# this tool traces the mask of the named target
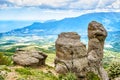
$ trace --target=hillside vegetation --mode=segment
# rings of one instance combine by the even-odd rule
[[[54,70],[54,64],[55,52],[55,48],[53,43],[52,43],[48,45],[43,45],[43,46],[41,45],[37,46],[33,45],[25,46],[21,45],[17,46],[13,45],[14,47],[10,46],[8,50],[6,47],[6,51],[1,50],[2,52],[1,56],[5,56],[2,58],[6,58],[1,61],[7,63],[5,64],[1,63],[4,65],[3,67],[1,64],[0,69],[1,78],[5,78],[5,80],[22,80],[20,79],[25,80],[41,80],[39,79],[50,80],[76,80],[75,76],[73,75],[75,74],[70,73],[66,76],[62,75],[58,75]],[[15,52],[16,47],[17,48],[30,49],[36,49],[36,50],[45,52],[48,56],[46,62],[46,66],[38,67],[31,68],[29,67],[23,67],[12,64],[11,60],[10,59]],[[118,74],[114,75],[110,72],[109,72],[110,70],[110,66],[112,65],[111,63],[119,62],[120,60],[120,52],[115,52],[111,50],[104,50],[104,56],[103,63],[104,67],[108,72],[109,73],[110,73],[110,77],[112,78],[120,76]],[[11,78],[10,75],[13,75]],[[6,65],[10,65],[9,66],[5,66]]]

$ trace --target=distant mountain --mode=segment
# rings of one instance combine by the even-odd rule
[[[22,21],[18,20],[20,21],[14,20],[0,20],[0,33],[7,32],[11,30],[20,28],[30,25],[34,22],[36,21]]]
[[[106,28],[108,32],[108,36],[106,40],[106,44],[105,48],[111,50],[115,51],[120,52],[120,23],[120,12],[104,12],[99,13],[91,13],[82,15],[78,17],[70,18],[66,18],[62,20],[57,21],[55,20],[45,21],[47,22],[42,23],[38,22],[34,22],[34,23],[28,26],[26,26],[23,28],[15,29],[8,32],[2,33],[1,32],[0,36],[21,36],[19,37],[26,36],[37,35],[37,36],[41,35],[39,36],[50,35],[57,35],[62,32],[68,32],[72,31],[76,32],[80,34],[82,38],[81,40],[85,43],[87,44],[88,41],[87,36],[87,29],[89,22],[94,21],[96,21],[102,23],[105,28]]]
[[[120,31],[115,31],[113,32],[109,32],[106,42],[110,45],[112,46],[107,48],[107,49],[118,52],[120,52]]]
[[[68,32],[72,31],[77,32],[82,35],[86,35],[87,33],[87,31],[88,23],[94,20],[95,21],[97,21],[103,24],[107,30],[111,32],[112,31],[120,31],[120,12],[103,12],[99,13],[93,13],[85,14],[81,16],[73,18],[66,18],[62,20],[57,21],[53,20],[54,21],[48,21],[44,23],[36,22],[31,25],[27,26],[23,28],[12,30],[8,32],[0,34],[0,35],[5,36],[7,35],[8,36],[14,35],[19,36],[36,35],[53,35],[58,34],[62,32]]]

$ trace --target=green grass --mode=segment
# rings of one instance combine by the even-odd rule
[[[3,55],[5,54],[0,52],[0,65],[11,65],[12,63],[12,61],[10,57]]]
[[[55,64],[54,63],[54,60],[56,55],[54,52],[53,54],[51,53],[46,55],[48,55],[48,56],[46,60],[46,64],[51,65]]]
[[[110,65],[113,61],[114,62],[120,61],[120,52],[117,52],[106,50],[104,52],[103,65],[106,70]]]
[[[113,62],[115,63],[111,63],[108,69],[108,73],[110,78],[112,79],[118,77],[120,77],[120,62]]]
[[[24,67],[26,68],[19,68],[15,70],[15,71],[19,73],[19,78],[16,80],[57,80],[57,77],[51,72],[50,71],[46,72],[46,73],[39,69],[40,70],[36,69],[32,68],[34,69],[30,68]]]
[[[11,72],[11,70],[7,67],[9,66],[4,65],[0,65],[0,71],[4,71]]]
[[[15,52],[17,48],[22,48],[26,47],[26,45],[22,45],[20,46],[14,46],[6,50],[6,52],[13,52],[14,53]]]
[[[5,80],[3,76],[1,74],[0,76],[0,80]]]
[[[33,74],[30,69],[31,68],[19,68],[15,69],[15,71],[22,75],[32,75]]]
[[[55,53],[55,49],[54,51],[53,47],[48,47],[48,49],[41,48],[39,47],[35,47],[36,50],[44,52],[49,54],[50,53]]]
[[[68,72],[70,73],[68,73],[64,75],[60,74],[58,77],[58,80],[77,80],[77,78],[74,73]]]
[[[15,70],[19,75],[18,79],[16,80],[77,80],[76,76],[72,73],[68,73],[65,75],[55,75],[51,70],[50,72],[51,69],[50,68],[46,66],[46,69],[50,69],[46,72],[42,71],[41,69],[27,68],[28,67],[23,68],[19,68]]]
[[[6,77],[9,72],[11,72],[11,70],[7,67],[9,66],[4,65],[0,65],[0,80],[5,80]]]
[[[87,75],[87,80],[100,80],[100,79],[97,74],[96,74],[92,72],[88,72]]]
[[[1,61],[0,62],[3,64],[3,62],[6,63],[8,62],[4,62],[7,60],[9,61],[9,60],[14,53],[16,49],[16,48],[20,47],[19,48],[27,49],[31,50],[34,49],[38,51],[41,51],[47,54],[48,56],[46,60],[46,65],[47,63],[48,69],[47,67],[48,72],[45,72],[41,70],[37,70],[33,68],[25,68],[27,67],[14,70],[19,74],[19,76],[18,80],[41,80],[39,79],[44,80],[75,80],[74,77],[75,76],[70,76],[74,74],[61,75],[57,76],[52,73],[51,70],[49,73],[49,69],[55,69],[53,68],[54,64],[54,60],[56,55],[55,52],[54,45],[50,46],[46,46],[49,48],[42,48],[42,46],[37,46],[37,47],[34,45],[30,45],[28,46],[17,46],[11,47],[5,50],[3,54],[1,55],[4,56],[5,59],[4,59],[0,57],[0,61],[2,59],[3,60],[5,61]],[[116,52],[109,50],[105,50],[104,52],[103,65],[106,70],[109,68],[111,62],[113,62],[120,61],[120,52]],[[94,75],[90,74],[89,77],[90,77]],[[8,65],[10,64],[6,64],[4,65]]]

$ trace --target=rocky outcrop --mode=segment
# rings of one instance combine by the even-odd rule
[[[87,69],[93,72],[99,76],[101,80],[109,80],[108,77],[107,73],[106,72],[103,68],[102,64],[103,54],[104,52],[103,51],[105,38],[107,37],[107,32],[103,26],[103,25],[95,21],[91,21],[93,22],[89,23],[88,28],[88,36],[89,40],[88,45],[88,59],[89,69]]]
[[[36,66],[45,65],[45,61],[47,57],[47,55],[42,52],[35,51],[21,50],[17,50],[15,54],[14,54],[12,58],[14,63],[22,66]]]
[[[101,80],[109,80],[108,76],[102,65],[103,54],[104,42],[107,36],[107,32],[103,26],[103,25],[95,21],[93,21],[89,23],[88,28],[88,36],[89,40],[88,45],[88,51],[86,51],[86,46],[82,43],[80,41],[80,37],[77,33],[73,32],[71,32],[61,33],[58,37],[55,44],[56,50],[55,66],[55,70],[59,73],[60,73],[64,74],[68,72],[72,72],[75,73],[78,78],[78,80],[89,80],[89,77],[95,76]],[[92,76],[87,76],[90,75]],[[95,78],[94,80],[96,80]]]
[[[86,46],[82,43],[80,41],[80,37],[77,33],[73,32],[68,32],[66,33],[61,33],[58,37],[58,39],[57,39],[55,44],[56,50],[55,66],[55,70],[59,73],[65,74],[65,73],[69,72],[73,72],[77,75],[80,80],[85,79],[86,74],[87,70],[86,70],[88,65],[87,54],[86,50]]]

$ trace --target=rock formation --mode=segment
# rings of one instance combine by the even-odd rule
[[[88,58],[89,70],[93,72],[99,76],[101,80],[109,80],[107,74],[103,68],[102,64],[103,54],[104,42],[107,35],[107,32],[103,26],[103,25],[95,21],[91,21],[93,22],[89,23],[88,28],[88,36],[89,40],[88,45]]]
[[[13,56],[12,58],[15,64],[21,65],[24,66],[36,66],[45,65],[45,61],[47,57],[47,55],[41,52],[35,51],[19,50],[17,51],[16,52]]]
[[[103,25],[95,21],[93,21],[89,23],[88,28],[88,36],[89,40],[88,45],[88,51],[86,51],[86,46],[82,43],[80,41],[80,37],[77,33],[73,32],[71,32],[61,33],[58,37],[55,44],[56,50],[55,66],[55,70],[59,73],[64,74],[68,72],[72,72],[75,73],[78,78],[78,80],[89,80],[87,75],[89,75],[89,73],[97,76],[100,80],[109,80],[108,76],[102,65],[103,54],[104,42],[107,36],[107,32],[103,26]],[[96,80],[95,78],[94,80]]]
[[[65,74],[65,73],[69,72],[73,72],[77,75],[80,80],[83,80],[81,79],[85,80],[85,78],[87,70],[86,70],[88,65],[87,54],[86,50],[86,46],[82,43],[80,41],[80,37],[77,33],[73,32],[69,32],[65,33],[62,33],[59,35],[57,40],[55,44],[56,50],[55,66],[55,70],[59,73]]]

